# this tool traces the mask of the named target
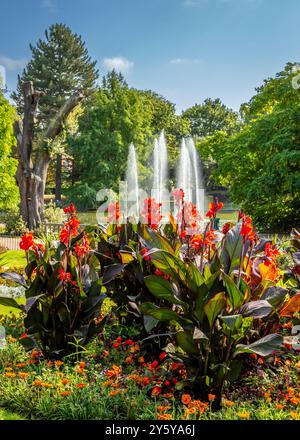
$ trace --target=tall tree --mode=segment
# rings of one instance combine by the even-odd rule
[[[215,158],[217,164],[213,176],[216,181],[229,187],[233,201],[245,209],[248,213],[252,215],[255,222],[263,231],[280,232],[284,231],[288,232],[293,226],[298,227],[300,223],[300,130],[299,126],[300,114],[300,90],[292,87],[296,75],[293,64],[289,63],[282,72],[278,73],[275,78],[267,79],[250,101],[241,107],[247,124],[240,131],[231,136],[221,133],[206,139],[199,147],[203,153]]]
[[[55,24],[45,31],[45,40],[40,39],[35,46],[29,45],[32,52],[32,58],[19,78],[16,92],[12,96],[16,103],[19,114],[24,115],[32,119],[33,114],[35,119],[35,129],[31,128],[31,149],[36,158],[35,165],[31,164],[20,163],[18,180],[20,188],[22,215],[27,222],[35,226],[43,219],[43,198],[49,164],[52,159],[57,157],[57,180],[56,197],[60,199],[61,187],[61,149],[58,136],[62,136],[65,121],[84,96],[88,95],[94,87],[98,74],[95,66],[96,62],[92,61],[81,37],[73,33],[70,28],[62,24]],[[25,209],[24,192],[21,187],[22,183],[22,174],[27,167],[41,182],[39,185],[32,185],[33,192],[35,187],[39,187],[38,195],[29,196],[33,199],[39,198],[33,202],[38,205],[34,218],[29,221],[28,214]],[[29,111],[28,93],[34,100],[34,104]],[[16,135],[20,137],[20,125],[16,124]],[[24,127],[29,124],[24,120]],[[53,126],[57,126],[55,130],[51,130]],[[31,81],[33,88],[28,85]],[[24,96],[24,86],[26,91]]]
[[[218,131],[223,131],[229,133],[229,134],[236,130],[238,123],[238,114],[226,106],[219,98],[215,99],[208,98],[201,104],[196,104],[190,108],[183,112],[183,116],[189,120],[191,125],[191,135],[199,138],[203,138],[212,135]]]
[[[159,135],[162,129],[165,129],[170,154],[169,156],[173,162],[179,138],[189,133],[189,122],[176,115],[174,105],[162,97],[150,91],[145,91],[129,88],[122,75],[112,71],[103,80],[101,87],[86,104],[84,113],[79,119],[79,129],[77,135],[69,139],[72,149],[74,159],[73,186],[69,192],[70,197],[83,209],[90,208],[95,204],[95,197],[98,190],[104,188],[110,188],[117,191],[120,179],[124,178],[127,161],[129,143],[134,143],[137,150],[141,182],[146,188],[150,177],[149,163],[153,148],[154,137]]]
[[[12,146],[15,141],[14,137],[13,124],[16,118],[16,113],[14,109],[4,97],[2,92],[0,90],[0,209],[11,209],[17,206],[19,199],[18,190],[14,176],[17,168],[17,160],[12,157]]]

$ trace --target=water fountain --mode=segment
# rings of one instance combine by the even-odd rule
[[[137,217],[139,216],[140,207],[139,198],[138,169],[137,164],[136,151],[134,145],[130,144],[127,164],[126,181],[127,203],[128,217],[132,216]]]
[[[153,155],[153,176],[152,195],[159,203],[163,202],[164,198],[164,191],[168,190],[168,174],[167,151],[167,147],[165,138],[163,130],[158,139],[159,140],[155,139]]]
[[[193,202],[197,206],[198,210],[203,211],[202,207],[203,203],[203,185],[201,172],[198,154],[194,143],[192,138],[182,139],[180,157],[178,166],[177,171],[177,188],[183,189],[185,193],[185,200],[188,202]]]

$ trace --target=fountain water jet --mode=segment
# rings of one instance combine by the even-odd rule
[[[153,156],[153,177],[152,194],[159,203],[163,202],[164,195],[164,191],[167,190],[168,174],[167,151],[167,147],[165,138],[163,130],[160,135],[158,141],[156,138],[155,140]]]
[[[130,144],[129,148],[129,152],[127,164],[126,178],[127,190],[127,207],[129,216],[134,216],[138,217],[139,215],[140,204],[139,201],[139,192],[138,175],[138,171],[136,155],[136,151],[134,145]]]
[[[182,139],[179,163],[177,171],[177,188],[183,189],[185,193],[185,200],[188,202],[192,202],[196,205],[198,210],[202,213],[203,199],[203,188],[202,175],[199,160],[198,154],[196,150],[195,145],[192,138]]]

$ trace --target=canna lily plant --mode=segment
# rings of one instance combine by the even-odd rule
[[[269,356],[282,347],[283,337],[277,333],[280,316],[290,316],[300,309],[299,294],[291,296],[288,290],[280,285],[280,272],[276,265],[278,250],[267,241],[258,237],[254,230],[250,218],[240,212],[239,221],[234,227],[226,224],[222,234],[218,234],[213,228],[215,217],[221,207],[216,200],[208,213],[210,220],[201,234],[185,234],[186,225],[174,225],[174,231],[179,234],[179,240],[170,239],[162,232],[146,226],[139,228],[141,246],[149,251],[144,255],[159,274],[152,271],[144,278],[146,286],[153,296],[153,300],[140,305],[139,310],[147,317],[151,317],[154,323],[168,323],[170,342],[167,347],[171,357],[184,362],[188,369],[188,374],[184,386],[192,388],[200,397],[206,399],[209,392],[217,395],[214,405],[219,407],[224,383],[236,379],[241,371],[244,354],[256,354],[262,356]]]
[[[21,309],[26,315],[24,322],[26,333],[22,337],[20,342],[28,349],[38,347],[46,358],[59,358],[72,353],[90,340],[92,336],[101,331],[107,319],[101,317],[101,306],[106,297],[98,274],[99,262],[90,248],[90,240],[94,238],[90,231],[80,231],[80,225],[76,215],[75,206],[72,204],[64,210],[68,217],[60,233],[59,241],[47,246],[36,242],[32,234],[26,234],[21,238],[20,247],[26,252],[27,264],[25,271],[27,279],[22,275],[15,273],[1,273],[1,277],[20,284],[25,287],[26,304],[24,306],[9,298],[0,298],[0,304]]]

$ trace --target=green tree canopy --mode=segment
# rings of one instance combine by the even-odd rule
[[[279,73],[275,78],[266,80],[263,86],[257,89],[257,93],[250,101],[242,107],[247,123],[241,131],[231,136],[224,133],[212,136],[198,145],[202,154],[215,158],[217,165],[213,176],[216,181],[224,186],[228,186],[234,202],[240,205],[252,216],[257,226],[264,230],[273,231],[287,231],[300,224],[300,128],[299,124],[300,114],[300,90],[292,88],[292,81],[295,75],[292,65],[288,64],[283,72]]]
[[[17,160],[11,157],[12,151],[12,147],[15,143],[13,128],[13,124],[16,118],[16,113],[14,109],[5,98],[0,91],[0,184],[1,188],[0,195],[0,209],[15,209],[19,201],[19,197],[18,190],[15,178],[15,175],[17,167]]]
[[[23,109],[23,84],[27,81],[32,81],[36,90],[43,92],[39,102],[39,111],[37,117],[43,128],[61,107],[65,100],[71,96],[78,90],[87,91],[93,87],[98,76],[98,72],[96,69],[96,62],[91,60],[81,36],[73,33],[69,27],[63,24],[54,24],[45,31],[45,40],[39,39],[36,46],[30,45],[30,49],[32,53],[32,57],[22,74],[18,79],[17,91],[11,94],[17,105],[18,110],[22,115]]]
[[[219,98],[215,99],[208,98],[201,104],[196,104],[190,108],[183,112],[183,117],[190,121],[191,129],[191,135],[199,138],[203,138],[212,135],[218,131],[223,131],[229,133],[231,133],[237,129],[238,123],[238,114],[224,105]]]
[[[160,96],[150,91],[142,91],[129,88],[122,75],[112,71],[103,80],[101,87],[85,106],[83,115],[79,118],[79,129],[77,135],[69,139],[74,159],[73,179],[74,185],[70,192],[70,197],[75,198],[83,209],[91,206],[91,191],[94,191],[94,201],[96,192],[103,188],[110,188],[118,192],[119,181],[125,176],[129,144],[134,142],[138,157],[142,183],[149,183],[150,174],[149,165],[153,148],[154,137],[164,128],[169,143],[170,157],[174,159],[172,152],[178,144],[179,137],[187,134],[189,129],[189,122],[176,115],[174,105]]]

